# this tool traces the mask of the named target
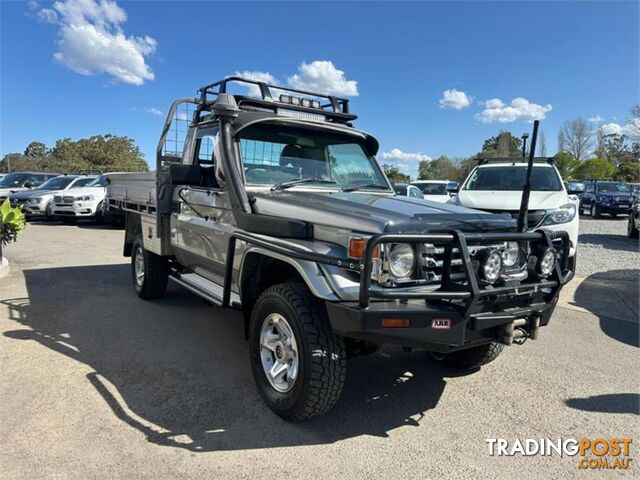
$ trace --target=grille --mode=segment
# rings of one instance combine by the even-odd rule
[[[70,196],[64,196],[63,198],[62,196],[63,203],[68,204],[72,204],[74,200],[74,197]]]
[[[54,202],[57,203],[62,203],[62,196],[57,195],[55,196],[54,197]]]
[[[540,225],[544,219],[546,215],[546,210],[529,210],[527,214],[527,220],[528,228],[534,228]],[[489,213],[495,213],[493,214],[502,213],[508,213],[512,218],[517,219],[519,215],[519,211],[505,210],[483,210]]]

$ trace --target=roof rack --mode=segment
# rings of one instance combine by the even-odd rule
[[[478,165],[481,165],[489,163],[522,163],[526,164],[528,161],[528,157],[491,157],[487,158],[477,158],[476,160]],[[556,157],[535,157],[532,161],[539,163],[547,163],[553,165],[556,160]]]
[[[203,120],[201,113],[209,110],[219,95],[227,92],[229,83],[237,83],[255,85],[259,90],[261,98],[244,95],[235,95],[238,106],[241,110],[271,112],[278,114],[278,110],[290,113],[291,111],[300,112],[300,117],[312,119],[319,117],[323,120],[339,123],[347,124],[358,117],[349,112],[349,100],[331,95],[267,83],[239,76],[231,76],[201,87],[198,91],[200,102],[194,118],[198,122]],[[324,101],[313,102],[315,106],[311,106],[311,99],[304,99],[290,95],[289,93],[315,97]],[[273,91],[280,95],[274,99]],[[302,106],[303,100],[307,100],[306,105]]]

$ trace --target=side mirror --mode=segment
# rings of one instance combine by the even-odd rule
[[[447,187],[447,191],[450,195],[454,195],[458,193],[459,192],[459,188],[457,187],[449,187],[448,189]]]
[[[170,183],[173,185],[189,185],[196,186],[200,184],[201,180],[201,175],[200,166],[194,165],[170,164]]]
[[[35,185],[31,182],[26,182],[22,185],[26,188],[31,188]]]

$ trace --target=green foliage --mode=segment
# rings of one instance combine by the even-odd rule
[[[433,160],[427,161],[420,161],[419,165],[418,178],[421,180],[454,180],[458,178],[459,174],[459,170],[451,159],[445,156],[441,156]]]
[[[581,162],[574,172],[574,177],[579,180],[598,179],[606,179],[613,178],[616,173],[616,168],[612,163],[605,159],[597,158],[592,158]]]
[[[640,183],[640,163],[637,159],[635,160],[630,160],[624,161],[618,166],[615,178],[621,181],[631,183]]]
[[[563,179],[572,179],[575,171],[580,166],[581,162],[576,159],[571,153],[565,152],[561,152],[555,155],[555,165],[561,175]]]
[[[26,226],[26,222],[24,214],[21,207],[17,208],[12,208],[8,197],[0,206],[0,243],[4,246],[11,242],[15,242],[19,233],[23,231]]]
[[[38,171],[64,173],[122,171],[147,171],[148,167],[142,154],[132,138],[108,134],[94,136],[74,141],[68,138],[58,140],[54,147],[50,150],[43,144],[39,142],[31,142],[25,150],[24,154],[14,153],[7,154],[0,162],[0,172],[13,171]]]
[[[382,168],[385,174],[392,183],[410,183],[410,176],[405,174],[401,173],[398,167],[388,165],[384,164]]]
[[[481,152],[476,156],[479,158],[510,157],[517,157],[521,156],[522,140],[507,131],[501,131],[498,135],[490,137],[484,141]]]

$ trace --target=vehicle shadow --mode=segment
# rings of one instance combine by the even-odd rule
[[[578,240],[579,244],[584,244],[597,245],[609,249],[619,250],[633,252],[640,252],[640,245],[637,239],[631,239],[626,236],[626,229],[620,231],[619,235],[607,234],[583,233],[579,235]]]
[[[424,423],[424,414],[437,405],[446,384],[445,378],[458,374],[430,360],[425,352],[406,353],[398,348],[387,348],[374,355],[350,360],[347,382],[339,404],[328,414],[305,423],[293,424],[280,419],[263,404],[253,383],[240,312],[211,308],[186,291],[172,287],[164,299],[154,302],[141,301],[130,288],[129,265],[96,266],[24,270],[29,297],[1,301],[9,307],[11,319],[25,327],[5,333],[7,337],[22,341],[33,341],[91,367],[87,379],[120,419],[144,434],[150,442],[197,451],[228,450],[331,443],[364,434],[385,438],[392,429]]]
[[[624,413],[640,415],[640,394],[636,393],[621,393],[617,394],[607,394],[587,397],[585,398],[574,398],[565,400],[566,405],[572,408],[590,412],[613,413]]]
[[[637,282],[614,280],[620,275],[620,271],[615,270],[606,272],[601,272],[591,275],[581,282],[574,294],[575,305],[584,308],[599,317],[600,327],[605,334],[621,342],[631,346],[640,347],[640,320],[638,314],[640,310]],[[632,270],[635,274],[640,274],[637,270]],[[629,273],[628,269],[624,273]]]

